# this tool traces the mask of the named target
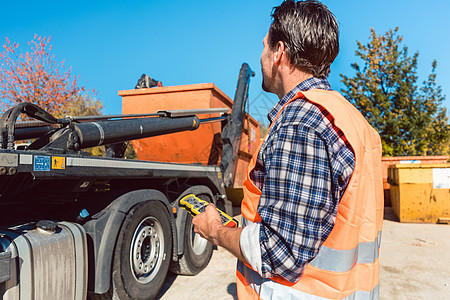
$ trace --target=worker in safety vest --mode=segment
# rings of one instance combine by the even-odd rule
[[[326,78],[339,49],[337,22],[333,14],[321,2],[286,0],[272,11],[273,21],[263,41],[264,48],[261,57],[264,90],[276,94],[280,100],[267,115],[271,123],[268,132],[249,165],[242,204],[243,228],[230,228],[222,226],[220,217],[212,204],[203,213],[194,218],[195,231],[213,243],[227,249],[238,258],[236,285],[239,299],[379,299],[379,251],[383,214],[381,159],[381,145],[379,135],[367,122],[357,109],[337,92],[332,91]]]

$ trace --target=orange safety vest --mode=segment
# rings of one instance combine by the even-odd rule
[[[295,284],[280,277],[263,278],[249,266],[238,260],[237,279],[238,299],[379,299],[379,252],[383,215],[383,197],[381,163],[381,144],[379,135],[368,123],[356,108],[337,92],[317,89],[298,93],[291,101],[300,98],[323,107],[334,117],[334,123],[344,134],[355,153],[355,167],[346,189],[339,203],[334,227],[320,248],[316,257],[307,264],[301,277]],[[253,156],[248,168],[247,177],[244,183],[244,197],[241,208],[244,223],[261,222],[261,217],[257,211],[261,192],[250,179],[250,172],[254,169],[259,151]]]

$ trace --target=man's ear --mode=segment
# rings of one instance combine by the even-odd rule
[[[274,64],[278,64],[282,61],[281,60],[283,57],[286,58],[285,47],[284,42],[280,41],[278,41],[274,55],[273,60],[274,58]]]

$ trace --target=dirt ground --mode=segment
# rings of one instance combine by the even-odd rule
[[[392,300],[415,299],[450,299],[450,225],[424,224],[413,224],[399,223],[390,207],[386,208],[381,247],[380,262],[380,299]],[[235,273],[236,259],[223,248],[215,250],[211,261],[206,269],[196,276],[177,276],[170,273],[157,299],[169,300],[176,299],[184,299],[201,300],[205,299],[230,300],[237,299],[236,294]]]

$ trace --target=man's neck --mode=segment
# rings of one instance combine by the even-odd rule
[[[306,73],[295,68],[296,69],[290,70],[289,71],[291,72],[286,72],[285,74],[281,74],[281,84],[279,92],[278,91],[277,96],[281,99],[289,92],[293,89],[300,83],[314,76],[311,74]]]

